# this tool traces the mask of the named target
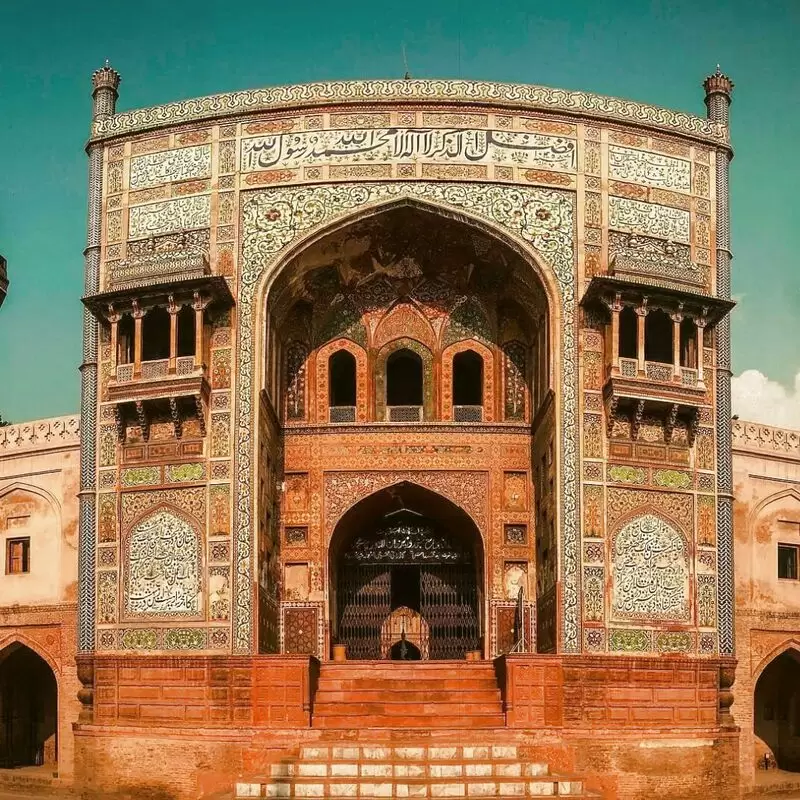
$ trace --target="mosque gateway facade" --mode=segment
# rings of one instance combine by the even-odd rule
[[[730,80],[718,71],[705,80],[706,118],[583,93],[507,84],[425,80],[325,83],[222,95],[117,113],[118,74],[108,66],[94,73],[81,401],[76,660],[81,709],[71,733],[71,779],[86,792],[157,787],[176,799],[226,789],[242,796],[503,796],[558,793],[589,797],[729,797],[753,779],[754,742],[740,766],[740,732],[731,710],[736,672],[733,481],[730,394],[730,258],[728,189]]]

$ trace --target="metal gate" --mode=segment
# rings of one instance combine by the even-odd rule
[[[417,611],[427,629],[426,648],[430,659],[463,659],[468,651],[480,649],[477,570],[471,549],[460,540],[437,528],[435,524],[416,515],[400,513],[371,532],[355,537],[341,555],[337,572],[335,642],[346,645],[349,659],[378,659],[391,648],[381,641],[382,630],[389,616],[399,607]],[[407,648],[402,648],[391,652],[406,652]]]

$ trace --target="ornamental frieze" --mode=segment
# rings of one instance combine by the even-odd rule
[[[724,145],[729,139],[727,126],[694,115],[618,98],[532,85],[439,79],[435,80],[392,80],[321,82],[214,95],[125,112],[93,121],[92,138],[133,133],[172,124],[180,124],[217,117],[312,106],[397,102],[457,102],[462,105],[475,104],[493,104],[531,111],[549,111],[654,127]]]

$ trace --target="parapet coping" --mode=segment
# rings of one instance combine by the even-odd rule
[[[732,448],[733,452],[752,453],[757,453],[800,460],[800,430],[772,426],[760,423],[737,419],[732,421]]]
[[[0,456],[11,455],[22,452],[43,451],[80,445],[80,415],[69,415],[59,417],[29,421],[0,427]]]
[[[320,82],[272,87],[212,95],[122,112],[92,122],[91,142],[184,124],[263,112],[331,106],[363,105],[407,102],[469,106],[496,106],[531,112],[548,112],[644,127],[704,141],[712,145],[729,148],[729,131],[726,125],[692,114],[619,98],[575,91],[523,84],[447,79],[405,80],[376,79],[372,80]]]

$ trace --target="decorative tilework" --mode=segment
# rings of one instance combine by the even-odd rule
[[[210,223],[210,197],[206,195],[198,195],[133,207],[129,211],[129,238],[141,238],[159,235],[182,230],[208,227]]]
[[[609,201],[609,225],[623,231],[633,230],[643,234],[674,241],[688,243],[690,239],[689,213],[682,210],[626,198],[610,196]]]
[[[375,205],[407,200],[469,216],[478,226],[487,226],[525,251],[532,247],[548,264],[560,288],[563,353],[560,391],[563,397],[562,483],[563,533],[563,573],[564,649],[569,653],[579,651],[577,537],[575,382],[574,197],[556,190],[522,187],[433,184],[422,182],[410,184],[397,183],[275,188],[258,191],[247,197],[242,207],[242,272],[241,276],[239,346],[239,411],[236,423],[237,437],[237,510],[234,597],[234,651],[249,652],[252,646],[251,565],[251,498],[249,490],[252,459],[253,327],[257,288],[263,275],[274,269],[292,242],[324,226]]]
[[[211,145],[199,145],[142,155],[131,158],[129,183],[132,190],[170,182],[209,177],[211,173]]]

